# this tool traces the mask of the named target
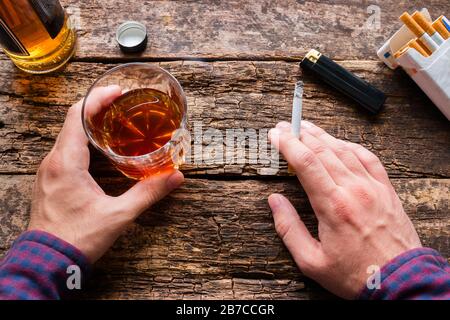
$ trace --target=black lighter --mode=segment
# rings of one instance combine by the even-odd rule
[[[312,72],[324,81],[347,96],[354,100],[372,114],[377,114],[381,109],[386,99],[385,94],[379,90],[345,69],[332,60],[313,49],[305,57],[300,64],[301,67]]]

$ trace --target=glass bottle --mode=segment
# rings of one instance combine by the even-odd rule
[[[51,72],[60,68],[66,64],[73,54],[75,50],[76,36],[75,30],[71,27],[69,18],[58,0],[0,0],[0,45],[16,66],[26,72],[38,74]]]

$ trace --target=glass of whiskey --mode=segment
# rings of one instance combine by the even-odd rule
[[[92,145],[109,158],[116,168],[129,178],[140,180],[165,171],[179,168],[185,161],[185,157],[190,147],[190,135],[187,122],[187,104],[185,95],[179,82],[169,73],[158,66],[142,63],[129,63],[111,69],[98,79],[89,90],[84,100],[82,114],[82,120],[85,131]],[[110,86],[118,86],[118,95],[108,100],[99,101],[101,91]]]

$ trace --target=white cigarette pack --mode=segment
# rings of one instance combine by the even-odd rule
[[[427,95],[446,117],[450,121],[450,38],[445,41],[442,45],[428,57],[425,57],[416,50],[411,48],[401,55],[396,58],[395,54],[411,40],[416,39],[416,36],[404,25],[400,30],[395,33],[383,46],[377,53],[379,57],[389,68],[394,69],[402,67],[406,72]],[[420,12],[431,22],[431,17],[427,9],[424,9]]]

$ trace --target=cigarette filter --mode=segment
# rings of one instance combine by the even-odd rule
[[[427,48],[422,45],[415,39],[412,39],[408,44],[409,47],[412,48],[416,50],[421,54],[426,57],[430,55],[429,54]]]
[[[420,38],[425,32],[415,20],[406,12],[400,16],[400,20],[407,26],[416,37]]]
[[[339,91],[351,98],[364,108],[364,109],[373,114],[377,114],[381,109],[386,99],[385,94],[350,72],[332,60],[315,50],[311,50],[302,61],[300,64],[303,69],[309,70],[321,79]]]
[[[432,25],[430,21],[427,20],[423,14],[417,11],[411,17],[418,23],[420,27],[424,29],[424,30],[438,45],[442,45],[444,41],[442,37],[436,30]]]
[[[426,48],[421,45],[416,39],[414,39],[410,41],[397,52],[394,55],[395,58],[398,58],[411,48],[415,49],[418,53],[419,52],[422,56],[427,57],[430,55]]]
[[[421,42],[432,52],[436,51],[439,47],[439,46],[425,31],[406,11],[405,13],[401,15],[400,19],[410,30],[419,40]]]

